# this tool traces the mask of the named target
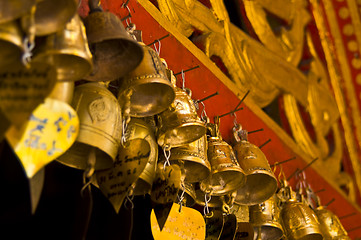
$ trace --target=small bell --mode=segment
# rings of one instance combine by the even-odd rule
[[[152,48],[147,46],[143,43],[140,43],[143,49],[144,53],[143,59],[139,65],[122,79],[121,88],[119,95],[125,94],[131,91],[130,104],[130,115],[136,117],[141,117],[152,116],[161,113],[169,107],[175,98],[175,93],[172,85],[170,81],[167,77],[166,69],[157,53]]]
[[[188,89],[184,90],[175,86],[175,78],[173,75],[172,80],[173,86],[175,90],[175,98],[173,102],[169,108],[163,112],[158,115],[158,120],[159,128],[158,137],[157,141],[160,146],[167,146],[172,148],[191,143],[203,137],[206,133],[206,128],[204,122],[198,117],[197,112],[192,99],[191,98],[191,91]]]
[[[232,208],[231,209],[231,213],[235,215],[237,220],[237,231],[234,239],[237,240],[253,240],[254,238],[254,233],[253,226],[250,224],[249,219],[250,221],[249,214],[249,206],[245,205],[234,204]]]
[[[258,239],[260,233],[260,239],[271,240],[276,240],[280,239],[283,235],[283,231],[281,223],[280,214],[280,209],[278,205],[278,200],[276,195],[274,195],[266,201],[260,204],[251,206],[249,207],[250,217],[250,223],[254,226],[255,239]]]
[[[79,117],[80,125],[79,134],[75,142],[70,149],[57,159],[60,162],[71,167],[82,169],[87,169],[87,157],[91,149],[95,149],[96,161],[94,168],[98,170],[104,169],[112,167],[114,161],[118,153],[122,130],[122,121],[121,110],[118,101],[110,91],[106,88],[104,84],[98,83],[86,83],[76,87],[72,103],[72,106],[76,111]]]
[[[74,90],[75,85],[74,82],[61,82],[57,81],[52,91],[49,95],[48,98],[50,98],[58,100],[66,103],[70,105],[72,101]]]
[[[292,240],[305,240],[303,239],[312,240],[322,240],[323,238],[322,233],[320,229],[320,224],[314,211],[308,206],[302,202],[298,202],[294,196],[291,189],[291,197],[282,207],[280,215],[282,220],[283,229],[287,239]]]
[[[64,0],[60,1],[46,0],[36,0],[35,22],[36,36],[42,36],[50,34],[58,31],[65,26],[66,23],[74,16],[77,11],[79,3],[79,0]]]
[[[241,130],[241,126],[239,125],[233,128],[234,135],[236,142],[233,148],[237,157],[238,162],[241,167],[245,172],[246,176],[246,182],[244,186],[238,189],[237,197],[235,201],[240,204],[253,205],[262,203],[268,199],[276,192],[277,188],[277,180],[274,174],[269,165],[268,161],[262,151],[256,146],[247,141],[247,133],[245,130]]]
[[[320,223],[320,227],[323,234],[324,240],[340,239],[345,240],[350,239],[346,231],[342,225],[342,224],[337,216],[329,210],[322,206],[319,206],[314,210],[317,216]]]
[[[0,69],[6,69],[8,66],[21,62],[21,57],[24,50],[22,38],[23,38],[23,34],[18,23],[15,21],[10,21],[12,22],[1,23],[0,26]],[[0,11],[4,9],[0,7]]]
[[[219,132],[219,119],[218,117],[215,124],[207,124],[210,128],[211,132],[211,137],[208,137],[208,149],[207,153],[211,166],[211,173],[209,177],[201,182],[201,187],[204,192],[209,192],[213,195],[223,195],[228,192],[232,192],[238,189],[244,185],[246,179],[244,173],[242,169],[237,162],[236,157],[231,146],[223,140]]]
[[[200,183],[194,183],[193,185],[195,190],[196,198],[195,197],[197,205],[205,206],[206,204],[206,198],[208,198],[207,201],[207,206],[213,208],[217,207],[221,207],[225,204],[224,203],[228,205],[232,205],[236,196],[236,191],[234,192],[227,193],[223,195],[217,196],[209,195],[202,191],[201,186],[200,188]]]
[[[158,146],[156,142],[154,134],[154,130],[144,119],[138,118],[132,118],[129,123],[127,127],[128,130],[125,132],[129,133],[125,136],[126,140],[125,145],[130,147],[134,153],[139,152],[137,149],[148,146],[149,150],[148,161],[144,169],[134,185],[133,195],[143,195],[149,193],[151,189],[153,181],[155,177],[156,171],[156,165],[158,158]]]
[[[100,7],[93,10],[91,6],[91,11],[88,16],[84,19],[84,23],[89,44],[90,49],[93,56],[94,68],[92,73],[84,78],[90,81],[112,81],[124,76],[138,66],[144,55],[142,47],[128,34],[119,18],[111,12],[103,12]],[[94,0],[90,0],[89,3],[93,1]]]
[[[52,65],[56,68],[58,81],[74,81],[82,79],[85,76],[89,74],[92,69],[92,56],[89,49],[84,26],[78,14],[75,14],[73,18],[65,25],[65,28],[57,32],[47,36],[43,44],[36,44],[41,46],[34,49],[34,61],[46,62]]]
[[[205,134],[204,136],[197,140],[189,144],[174,148],[171,149],[170,161],[177,163],[182,166],[185,172],[185,182],[193,183],[201,181],[205,179],[209,176],[211,168],[209,161],[207,159],[207,138]]]
[[[35,4],[37,0],[10,0],[12,1],[6,0],[2,0],[0,3],[0,24],[3,23],[12,21],[19,18],[23,15],[27,13]]]

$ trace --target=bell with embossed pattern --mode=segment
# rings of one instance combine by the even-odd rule
[[[23,41],[23,34],[19,25],[16,21],[9,21],[11,22],[1,23],[0,26],[0,50],[1,48],[0,55],[0,69],[6,69],[6,67],[14,64],[15,63],[21,62],[21,57],[24,50]]]
[[[48,0],[36,0],[35,23],[35,34],[38,36],[44,36],[61,30],[72,17],[76,14],[79,4],[79,0],[64,0],[60,1]]]
[[[158,138],[157,140],[159,145],[163,147],[166,146],[171,148],[180,146],[191,143],[203,137],[206,133],[206,127],[204,122],[198,117],[197,112],[191,97],[191,92],[188,88],[184,90],[175,86],[175,78],[173,75],[172,79],[172,83],[175,90],[175,98],[173,102],[170,107],[158,115],[158,126],[159,124]]]
[[[75,142],[70,148],[70,149],[57,159],[60,162],[71,167],[82,169],[87,169],[87,163],[88,155],[91,151],[95,151],[96,159],[94,169],[97,170],[104,169],[112,167],[118,152],[122,130],[122,120],[121,109],[119,103],[115,97],[106,87],[104,83],[87,83],[76,86],[72,102],[72,106],[76,111],[79,117],[80,125],[79,134]]]
[[[250,215],[250,222],[254,228],[255,239],[258,239],[259,235],[261,239],[270,240],[276,240],[280,239],[283,235],[283,231],[281,223],[280,214],[280,209],[278,203],[278,199],[276,195],[274,195],[266,201],[262,203],[255,205],[249,207]]]
[[[238,163],[236,157],[232,148],[227,142],[223,141],[219,131],[219,119],[220,118],[216,117],[215,124],[208,123],[208,125],[211,135],[208,139],[208,152],[207,150],[208,159],[211,165],[211,173],[209,177],[201,182],[201,187],[204,192],[210,192],[211,195],[224,195],[225,193],[232,192],[238,189],[244,185],[246,179],[244,172]]]
[[[347,233],[339,219],[334,213],[322,206],[319,206],[314,210],[317,216],[320,223],[320,227],[324,238],[326,240],[350,240],[350,238]]]
[[[121,79],[121,88],[118,95],[130,94],[130,115],[136,117],[141,117],[152,116],[160,113],[167,109],[172,103],[175,97],[175,93],[172,85],[167,75],[166,69],[156,51],[155,51],[150,47],[140,42],[143,48],[144,54],[143,60],[141,62],[134,70]]]
[[[89,0],[90,11],[91,10],[88,16],[84,19],[84,23],[91,53],[93,54],[94,71],[84,78],[90,81],[112,81],[124,76],[136,68],[140,63],[144,55],[142,47],[128,34],[119,18],[114,14],[110,12],[103,12],[99,5],[93,3],[95,0]]]
[[[125,144],[127,147],[129,154],[135,156],[139,153],[144,153],[148,152],[146,155],[148,161],[144,169],[137,180],[134,185],[133,194],[136,195],[144,195],[150,192],[152,185],[156,172],[156,165],[158,158],[158,146],[155,138],[154,131],[154,127],[144,118],[132,118],[128,124],[125,138],[126,138]]]
[[[296,198],[292,197],[283,205],[281,211],[280,215],[282,220],[283,229],[287,239],[292,240],[322,240],[323,238],[322,233],[320,229],[320,224],[316,215],[314,211],[306,204],[302,202],[297,202]]]
[[[233,131],[236,142],[233,147],[239,164],[245,172],[246,176],[246,182],[244,186],[238,189],[237,197],[235,201],[240,204],[252,205],[259,204],[265,201],[271,197],[276,191],[278,186],[276,177],[270,167],[268,161],[262,151],[256,146],[247,141],[247,131],[242,130],[239,124],[238,126],[233,128]]]
[[[197,140],[189,144],[178,147],[173,148],[169,151],[171,151],[170,161],[179,165],[183,167],[185,176],[185,182],[193,183],[201,181],[205,179],[209,176],[211,168],[210,164],[207,158],[207,138],[205,134],[204,136]]]
[[[93,67],[92,56],[89,49],[84,26],[78,14],[75,14],[73,18],[66,24],[64,28],[57,32],[47,36],[42,44],[37,44],[38,47],[34,49],[34,61],[41,61],[46,62],[52,65],[56,68],[58,81],[74,81],[82,79],[85,76],[89,74]]]

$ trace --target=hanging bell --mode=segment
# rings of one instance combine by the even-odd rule
[[[74,82],[58,82],[60,81],[56,82],[54,87],[52,91],[49,95],[48,98],[50,98],[58,100],[66,103],[70,105],[72,101],[74,90],[75,85]]]
[[[160,146],[167,146],[171,148],[178,147],[182,145],[189,144],[203,137],[206,133],[206,128],[204,122],[198,117],[197,112],[192,99],[191,98],[191,91],[188,89],[184,90],[175,86],[175,78],[173,75],[172,80],[173,86],[175,90],[175,98],[173,102],[169,108],[163,112],[158,115],[158,122],[159,128],[158,137],[157,141]]]
[[[259,238],[263,240],[276,240],[280,239],[283,235],[283,231],[281,223],[280,214],[280,208],[279,208],[277,196],[275,194],[266,201],[260,204],[251,206],[249,207],[250,217],[250,222],[254,228],[255,239]]]
[[[327,240],[331,240],[335,239],[344,240],[350,239],[346,231],[342,225],[342,224],[337,216],[329,210],[322,206],[319,206],[314,210],[317,216],[320,223],[320,227],[323,234],[324,239]]]
[[[209,161],[207,159],[207,138],[205,134],[204,136],[197,140],[189,144],[174,148],[170,149],[171,153],[170,160],[171,161],[178,164],[184,168],[185,174],[185,182],[193,183],[201,181],[205,179],[209,176],[211,168]]]
[[[149,148],[148,161],[144,169],[134,185],[133,195],[144,195],[150,192],[152,185],[156,172],[156,165],[158,158],[158,147],[157,143],[155,139],[154,130],[144,119],[138,118],[132,118],[128,124],[126,133],[125,137],[126,141],[124,144],[130,148],[131,148],[134,153],[133,156],[137,152],[144,152],[137,149],[144,148]]]
[[[64,0],[60,1],[48,0],[36,0],[35,22],[35,26],[36,36],[42,36],[47,35],[58,31],[62,29],[69,20],[76,14],[79,4],[79,0]]]
[[[88,16],[84,19],[84,23],[91,53],[92,53],[93,57],[94,68],[92,73],[84,78],[90,81],[112,81],[124,76],[138,66],[144,55],[142,47],[128,34],[119,18],[111,12],[104,12],[100,8],[92,9]]]
[[[12,22],[1,23],[0,26],[0,69],[5,69],[9,66],[21,62],[21,57],[24,50],[23,43],[23,34],[19,25],[17,21],[10,21]],[[0,11],[4,9],[0,7]]]
[[[314,211],[303,202],[297,202],[296,198],[293,197],[287,201],[282,207],[280,215],[282,220],[283,228],[285,234],[288,240],[322,240],[323,238],[322,233],[319,227],[320,224]]]
[[[85,76],[89,74],[92,69],[92,56],[89,49],[84,26],[78,14],[75,14],[73,18],[65,25],[65,28],[46,37],[44,43],[36,45],[40,48],[35,48],[34,53],[34,61],[46,62],[52,65],[56,68],[58,81],[74,81],[82,79]]]
[[[171,104],[175,97],[173,86],[167,76],[166,69],[157,53],[150,47],[145,45],[144,43],[139,43],[143,46],[144,55],[143,59],[139,65],[122,79],[121,88],[119,95],[131,93],[130,100],[130,115],[136,117],[141,117],[152,116],[160,113],[167,109]]]
[[[239,126],[233,128],[233,131],[236,142],[233,148],[237,157],[238,162],[241,167],[245,172],[246,176],[246,182],[244,186],[238,189],[237,197],[235,201],[240,204],[252,205],[259,204],[265,201],[271,197],[276,191],[278,186],[276,177],[270,167],[268,161],[262,151],[256,146],[247,141],[247,131],[241,129],[241,125],[237,125]]]
[[[240,205],[235,203],[231,209],[231,213],[235,215],[237,220],[237,229],[236,234],[234,239],[237,240],[253,240],[254,238],[254,233],[253,226],[250,224],[249,219],[249,206],[245,205]]]
[[[222,195],[228,192],[231,192],[236,190],[243,186],[246,180],[245,175],[241,167],[239,166],[232,148],[229,144],[222,140],[219,130],[219,119],[218,117],[215,124],[207,124],[210,128],[211,132],[211,137],[208,137],[208,152],[207,150],[208,159],[211,165],[211,173],[209,177],[201,182],[201,187],[204,192],[209,192],[213,195]]]
[[[207,206],[212,208],[221,207],[225,204],[229,205],[230,206],[232,205],[236,196],[236,191],[227,193],[223,195],[217,196],[213,195],[209,195],[209,194],[204,192],[201,188],[200,183],[195,183],[193,184],[196,196],[195,200],[198,205],[205,206],[206,200],[207,198]]]
[[[118,152],[122,130],[122,121],[121,110],[118,101],[110,91],[106,87],[104,83],[86,83],[76,87],[74,93],[72,102],[72,106],[76,111],[79,117],[80,125],[79,134],[75,142],[70,149],[57,159],[60,162],[71,167],[82,169],[87,169],[87,156],[92,149],[95,149],[96,155],[95,171],[112,167]]]
[[[35,5],[36,1],[37,0],[3,0],[1,1],[0,2],[0,24],[7,22],[9,22],[21,17],[21,16],[25,14]]]
[[[188,207],[191,207],[195,205],[196,201],[196,194],[194,185],[191,183],[183,182],[185,190],[184,195],[184,204],[182,204]]]

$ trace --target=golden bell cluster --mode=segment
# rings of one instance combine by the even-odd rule
[[[35,74],[38,81],[31,86],[35,89],[47,83],[41,100],[34,100],[33,106],[15,111],[11,111],[14,105],[21,107],[22,103],[17,101],[1,104],[1,110],[15,126],[24,124],[36,107],[47,97],[71,105],[80,120],[75,142],[55,160],[70,167],[84,170],[86,176],[92,184],[100,189],[118,212],[125,198],[134,195],[153,194],[156,190],[164,189],[153,198],[165,197],[159,203],[177,202],[175,197],[182,192],[182,199],[179,204],[189,207],[197,205],[204,206],[206,223],[212,222],[216,216],[220,217],[220,230],[215,231],[219,236],[211,235],[212,226],[206,226],[207,236],[217,238],[227,232],[222,226],[234,219],[233,239],[265,239],[269,240],[288,239],[292,240],[347,239],[347,235],[338,218],[327,209],[320,207],[312,209],[303,201],[297,201],[290,193],[286,201],[278,199],[281,191],[293,191],[285,186],[279,189],[276,178],[262,150],[248,141],[246,131],[237,126],[233,129],[235,141],[233,146],[223,140],[219,130],[220,119],[216,117],[213,124],[198,117],[190,89],[177,87],[175,76],[166,63],[151,47],[136,41],[114,14],[94,8],[83,22],[76,12],[78,0],[59,1],[59,5],[47,0],[39,1],[6,1],[8,6],[0,9],[0,73],[4,76],[20,76],[15,79],[21,84],[23,75]],[[182,172],[168,180],[166,174],[157,174],[157,170],[165,172],[171,165]],[[45,75],[38,71],[37,62],[49,67]],[[34,91],[22,93],[26,101],[33,99]],[[175,183],[172,189],[168,187],[169,182]],[[221,208],[221,214],[211,213]],[[7,74],[10,68],[14,74]]]

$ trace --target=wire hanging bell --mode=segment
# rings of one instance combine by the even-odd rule
[[[15,63],[21,62],[21,56],[24,50],[23,41],[23,34],[19,25],[17,21],[11,21],[9,22],[1,23],[0,26],[0,69],[5,69],[9,66]]]
[[[85,79],[91,81],[112,81],[124,76],[136,68],[140,63],[144,55],[142,47],[128,34],[119,18],[111,12],[103,12],[100,6],[94,7],[94,0],[90,0],[89,4],[91,11],[88,16],[84,20],[84,24],[86,28],[86,32],[91,53],[92,53],[94,66],[93,72],[86,76]]]
[[[58,31],[62,29],[71,18],[76,14],[79,4],[79,0],[64,0],[60,1],[48,0],[36,0],[35,23],[35,34],[38,36],[44,36]]]
[[[345,240],[349,240],[350,238],[347,233],[339,219],[334,213],[322,206],[319,206],[314,210],[317,216],[320,223],[320,227],[323,234],[324,240],[340,239]]]
[[[232,148],[227,142],[223,141],[219,131],[219,118],[216,118],[215,124],[207,124],[211,131],[211,137],[208,137],[208,152],[207,150],[208,159],[211,165],[211,173],[209,177],[201,182],[201,188],[206,192],[211,192],[212,195],[223,195],[228,192],[232,192],[240,188],[245,184],[246,178],[244,172],[237,162],[236,157]]]
[[[167,109],[172,103],[175,97],[175,93],[172,85],[167,75],[166,69],[156,51],[155,51],[150,47],[141,42],[140,42],[144,53],[144,57],[138,66],[131,72],[121,79],[121,90],[119,91],[119,95],[125,94],[131,91],[130,104],[130,115],[134,117],[141,117],[152,116],[160,113]]]
[[[67,23],[64,28],[57,32],[47,36],[42,44],[36,44],[41,46],[34,49],[35,55],[34,60],[46,62],[52,65],[56,68],[58,81],[74,81],[82,79],[85,76],[89,74],[93,67],[92,56],[89,49],[84,26],[78,14],[75,14],[71,20]]]
[[[185,172],[185,182],[193,183],[201,181],[207,178],[210,174],[211,166],[207,158],[207,138],[205,134],[204,136],[197,140],[189,144],[174,148],[170,149],[171,153],[170,160],[171,161],[182,166]]]
[[[278,184],[277,185],[277,180],[271,168],[270,167],[267,159],[261,150],[256,146],[247,141],[247,131],[241,129],[241,125],[237,125],[239,126],[233,128],[234,137],[236,141],[233,148],[237,157],[238,162],[241,167],[245,172],[246,176],[246,182],[244,186],[238,189],[237,196],[235,202],[240,204],[253,205],[262,203],[268,199],[276,192]]]
[[[95,149],[96,161],[94,168],[96,170],[106,169],[112,167],[118,152],[122,130],[122,118],[120,106],[117,100],[111,92],[106,87],[104,83],[86,83],[75,87],[75,89],[72,104],[78,115],[80,123],[79,135],[78,136],[75,143],[70,147],[71,148],[56,160],[68,166],[80,169],[87,169],[87,157],[90,151],[91,150]]]
[[[283,235],[283,231],[281,223],[280,214],[280,210],[277,197],[274,193],[274,195],[266,201],[260,204],[251,206],[249,207],[250,217],[250,223],[254,226],[255,239],[258,239],[260,233],[260,239],[271,240],[276,240],[280,239]]]

